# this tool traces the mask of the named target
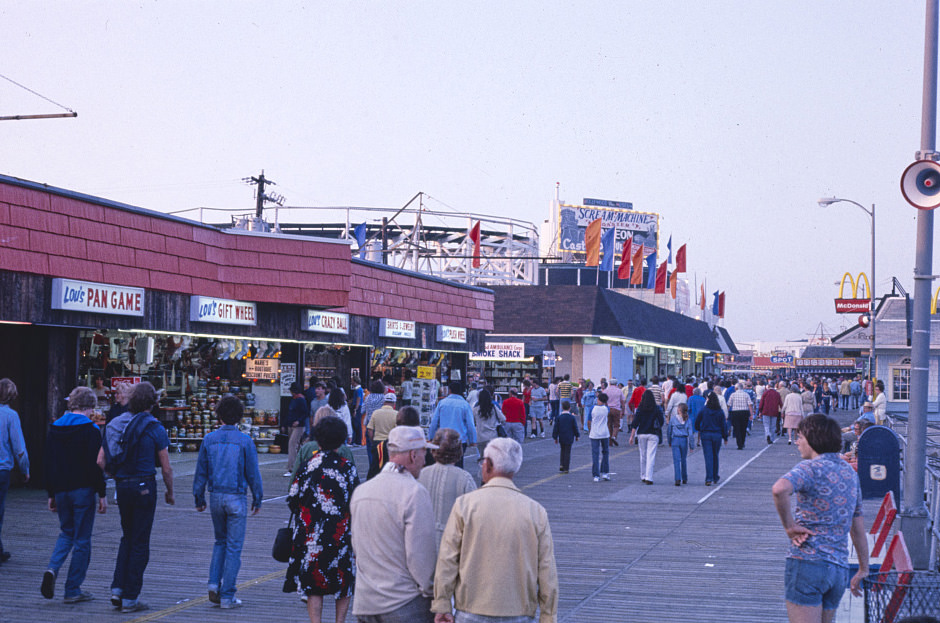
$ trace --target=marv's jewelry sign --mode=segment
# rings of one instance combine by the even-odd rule
[[[256,325],[257,311],[255,303],[193,295],[191,299],[191,311],[190,320],[193,321],[252,326]]]
[[[145,289],[58,278],[53,278],[52,283],[52,308],[71,311],[91,312],[142,317],[144,313]]]
[[[414,339],[416,335],[416,323],[413,321],[400,320],[385,318],[379,319],[379,333],[380,337],[393,338]]]

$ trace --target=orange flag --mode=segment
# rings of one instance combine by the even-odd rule
[[[602,219],[598,218],[590,223],[587,227],[585,233],[585,247],[586,257],[585,266],[598,266],[599,264]]]
[[[480,254],[481,244],[481,235],[480,231],[481,223],[479,220],[471,230],[469,234],[469,238],[473,242],[472,267],[475,268],[479,268],[481,264]]]
[[[678,250],[676,256],[676,263],[675,272],[686,272],[686,246],[684,243]]]
[[[667,262],[663,262],[657,269],[656,274],[654,288],[654,293],[665,293],[666,289],[667,273]]]
[[[677,283],[678,273],[677,271],[673,271],[670,277],[670,291],[672,299],[676,299],[677,293]]]
[[[706,304],[705,295],[704,284],[700,285],[701,290],[700,295],[701,295],[700,302],[700,309],[704,311]]]
[[[643,273],[644,247],[640,244],[634,254],[632,260],[632,272],[630,280],[630,285],[642,285]]]
[[[629,237],[624,243],[621,256],[620,264],[618,270],[618,279],[630,281],[631,277],[631,271],[632,237]]]

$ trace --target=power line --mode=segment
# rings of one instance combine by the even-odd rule
[[[29,88],[0,73],[0,77],[14,85],[68,112],[68,114],[23,115],[17,115],[4,117],[0,117],[0,120],[38,119],[46,118],[69,117],[77,117],[77,113],[71,109]]]

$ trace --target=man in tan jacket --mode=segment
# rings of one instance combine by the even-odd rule
[[[545,509],[518,489],[511,480],[522,464],[522,448],[514,439],[497,437],[487,445],[481,464],[483,487],[458,498],[452,510],[442,538],[434,580],[434,597],[431,608],[436,614],[434,623],[453,623],[452,597],[458,612],[486,617],[535,617],[538,608],[540,623],[557,622],[558,583],[551,531]]]

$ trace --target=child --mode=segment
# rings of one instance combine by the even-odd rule
[[[555,420],[552,436],[556,443],[560,445],[561,449],[560,462],[560,472],[565,474],[569,473],[571,450],[574,441],[580,437],[577,423],[570,411],[570,400],[562,400],[560,404],[561,408],[561,412]]]
[[[689,441],[692,437],[693,433],[688,416],[688,406],[684,403],[679,403],[675,412],[670,419],[667,432],[669,443],[672,448],[674,465],[675,487],[687,483],[687,454],[691,452]]]

